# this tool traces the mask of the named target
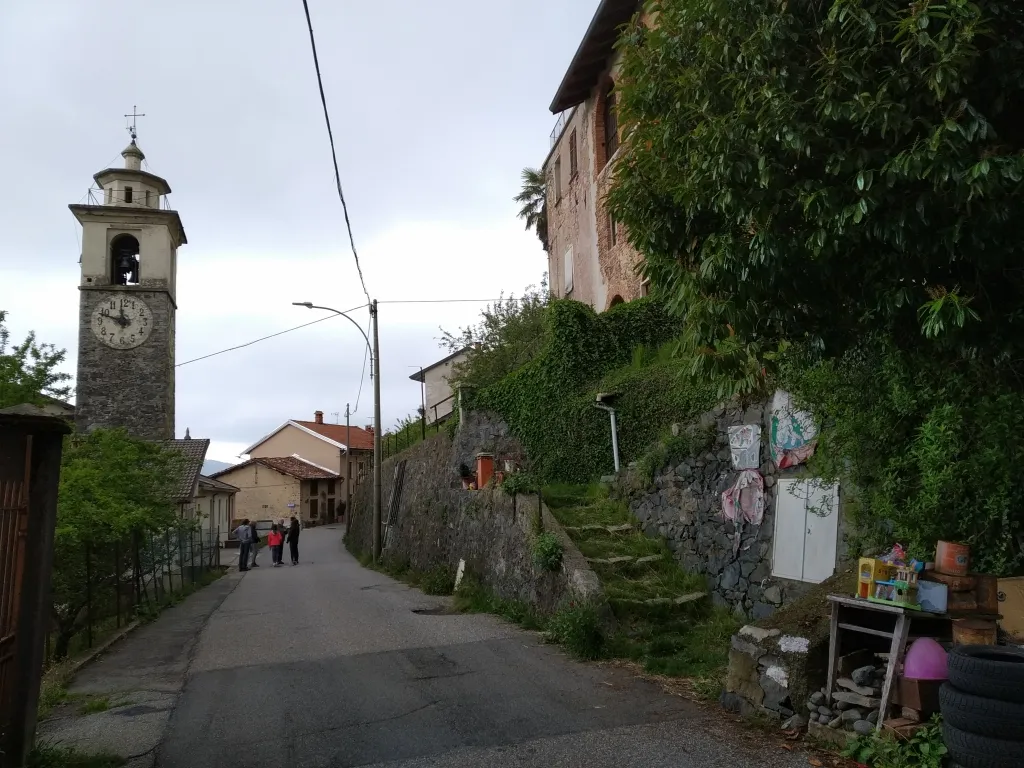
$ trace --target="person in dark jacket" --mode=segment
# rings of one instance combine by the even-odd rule
[[[296,517],[292,516],[287,536],[287,540],[289,544],[292,564],[294,566],[299,564],[298,544],[301,527]]]
[[[252,543],[251,541],[252,561],[250,567],[259,567],[257,561],[256,563],[260,538],[257,528],[256,522],[252,521],[250,524]]]

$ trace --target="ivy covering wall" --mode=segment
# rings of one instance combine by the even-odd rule
[[[617,306],[599,315],[586,305],[570,300],[551,301],[545,312],[542,346],[534,358],[509,375],[474,392],[469,401],[471,406],[499,412],[528,450],[532,472],[543,481],[585,482],[613,470],[609,415],[593,406],[598,392],[613,392],[621,395],[616,405],[622,461],[636,460],[671,422],[689,419],[714,403],[711,389],[693,385],[684,380],[679,362],[656,350],[678,334],[681,323],[651,298]]]

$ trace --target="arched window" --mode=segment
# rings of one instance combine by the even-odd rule
[[[138,241],[134,236],[127,234],[121,234],[114,238],[110,247],[110,255],[112,282],[116,285],[137,285],[139,281],[140,249]]]
[[[620,295],[616,295],[612,300],[608,308],[612,308],[620,304],[624,304],[624,300]]]

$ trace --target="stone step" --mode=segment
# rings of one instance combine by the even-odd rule
[[[610,533],[620,533],[635,530],[635,525],[628,523],[619,525],[609,526],[597,524],[591,524],[580,526],[565,526],[563,530],[570,531],[606,531]]]
[[[657,554],[637,558],[632,556],[615,556],[607,558],[587,558],[587,561],[593,564],[616,565],[616,564],[633,563],[639,565],[655,562],[663,559],[663,555]]]
[[[651,598],[643,600],[624,598],[618,598],[617,601],[624,604],[641,605],[682,605],[695,602],[708,596],[704,591],[691,593],[676,597],[667,597]]]
[[[604,558],[587,558],[587,562],[594,564],[604,564],[611,565],[632,562],[636,559],[631,556],[616,556],[618,557]]]
[[[663,554],[655,554],[638,558],[637,557],[636,564],[642,564],[649,563],[659,561],[663,559]]]

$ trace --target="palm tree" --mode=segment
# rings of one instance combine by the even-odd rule
[[[519,218],[525,220],[527,230],[534,229],[543,246],[544,250],[548,251],[548,231],[546,197],[546,179],[543,171],[531,168],[525,168],[522,172],[523,190],[515,197],[515,201],[522,206],[518,214]]]

